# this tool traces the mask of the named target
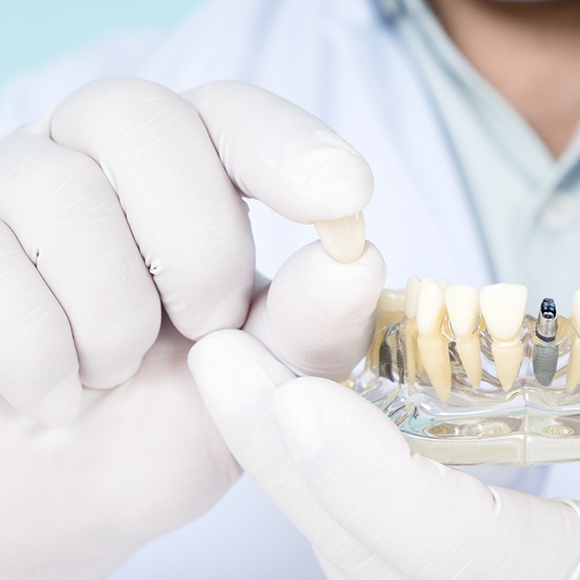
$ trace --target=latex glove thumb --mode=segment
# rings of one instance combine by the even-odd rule
[[[299,250],[284,263],[269,287],[264,290],[253,303],[244,329],[259,339],[281,360],[296,373],[322,376],[338,380],[345,379],[356,364],[365,356],[374,335],[376,307],[386,275],[386,267],[381,255],[373,244],[366,242],[363,254],[356,262],[346,264],[340,263],[332,259],[320,242],[315,242]]]

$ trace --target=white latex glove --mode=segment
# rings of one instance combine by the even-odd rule
[[[310,377],[297,378],[251,335],[239,330],[225,330],[206,336],[191,349],[189,364],[211,416],[235,457],[286,515],[312,543],[329,580],[499,580],[576,580],[580,573],[580,520],[575,507],[501,488],[486,486],[467,474],[411,453],[406,441],[396,427],[378,408],[346,387],[326,379]],[[211,371],[220,360],[224,364],[219,382]],[[223,353],[233,353],[224,359]]]
[[[365,161],[327,127],[303,111],[270,94],[246,85],[215,83],[181,97],[157,85],[138,80],[112,79],[94,83],[72,94],[39,124],[17,131],[0,141],[0,349],[3,361],[0,388],[0,579],[100,580],[144,542],[199,515],[220,496],[240,472],[209,417],[186,367],[186,354],[193,341],[211,330],[239,326],[245,321],[254,279],[254,248],[246,207],[237,190],[260,199],[295,221],[340,220],[360,211],[372,194],[372,177]],[[362,249],[364,238],[359,230],[340,234],[341,222],[318,224],[333,252],[348,252],[353,241]],[[160,335],[160,295],[167,315]],[[219,378],[224,362],[220,361],[212,373]]]

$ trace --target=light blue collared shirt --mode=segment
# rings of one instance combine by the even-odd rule
[[[543,297],[554,297],[561,314],[568,315],[573,294],[580,286],[580,126],[560,159],[555,159],[537,134],[515,109],[480,75],[457,48],[424,0],[378,0],[386,18],[393,21],[424,79],[456,159],[480,226],[496,281],[520,283],[529,287],[528,312],[535,314]]]

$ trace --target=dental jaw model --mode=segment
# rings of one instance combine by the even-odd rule
[[[548,298],[541,303],[537,318],[524,314],[528,290],[522,285],[500,284],[485,287],[479,292],[471,286],[460,284],[450,286],[444,281],[411,277],[405,291],[384,291],[378,309],[377,334],[366,359],[364,371],[352,376],[347,384],[377,405],[398,425],[414,451],[447,464],[538,464],[580,459],[580,290],[574,297],[570,319],[559,316],[554,301]]]

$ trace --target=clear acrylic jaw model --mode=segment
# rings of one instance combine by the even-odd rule
[[[574,317],[574,303],[570,319],[558,316],[553,301],[544,299],[538,318],[523,314],[527,292],[523,286],[495,285],[482,290],[481,295],[473,288],[461,285],[447,287],[446,283],[415,279],[415,304],[409,308],[409,285],[404,306],[401,295],[395,297],[395,307],[383,313],[382,322],[367,355],[363,370],[348,381],[348,385],[382,409],[398,426],[415,452],[449,465],[503,464],[528,465],[580,460],[580,339]],[[506,334],[502,318],[513,318]],[[457,313],[461,308],[469,310],[467,317]],[[574,302],[580,307],[580,293]]]

